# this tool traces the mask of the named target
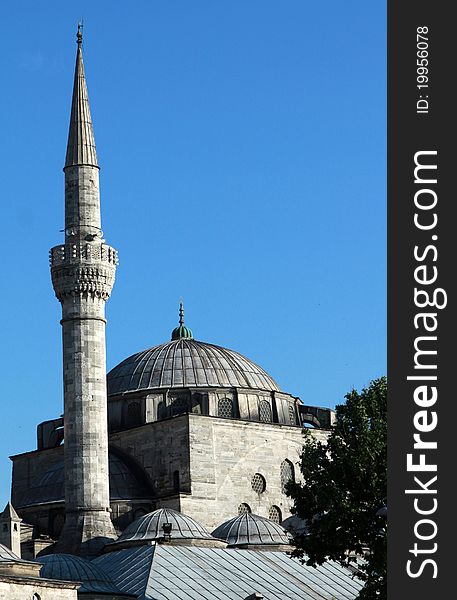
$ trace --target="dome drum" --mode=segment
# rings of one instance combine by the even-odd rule
[[[209,387],[204,389],[196,387],[175,387],[171,388],[127,391],[122,394],[109,397],[108,408],[109,430],[113,432],[131,428],[185,414],[191,414],[293,426],[301,426],[299,415],[299,402],[297,398],[284,393],[275,391],[255,390],[248,388]]]

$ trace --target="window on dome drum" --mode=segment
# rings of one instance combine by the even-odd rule
[[[233,400],[229,398],[221,398],[218,402],[218,416],[225,418],[234,418],[234,409]]]
[[[208,415],[208,394],[205,394],[197,392],[192,394],[192,412],[195,414],[201,414]]]
[[[269,519],[274,522],[280,524],[282,521],[282,514],[280,508],[274,505],[270,507],[269,512]]]
[[[263,422],[271,422],[272,420],[272,416],[271,407],[269,402],[265,400],[260,400],[259,405],[259,420]]]
[[[34,592],[32,599],[33,600],[41,600],[41,598],[39,594],[35,593]]]
[[[182,395],[170,400],[169,412],[170,416],[173,416],[189,412],[189,403],[187,395]]]
[[[258,494],[260,494],[264,492],[266,488],[266,481],[264,477],[259,473],[255,473],[251,480],[251,486],[254,491]]]
[[[136,402],[132,402],[127,406],[126,423],[126,427],[134,427],[142,424],[141,412],[141,408],[140,404],[137,400]]]
[[[246,503],[241,503],[238,507],[238,515],[240,516],[247,513],[251,513],[252,512],[250,506]]]
[[[281,463],[280,469],[281,489],[282,493],[286,494],[286,486],[289,481],[295,482],[295,471],[292,462],[286,459]]]
[[[158,420],[165,419],[167,416],[167,409],[166,405],[164,401],[160,401],[157,407],[157,418]]]
[[[62,512],[58,512],[53,515],[51,524],[51,528],[52,538],[57,539],[60,535],[62,531],[65,521],[65,514]]]
[[[296,425],[296,420],[295,407],[294,405],[290,403],[288,406],[289,416],[289,420],[291,425]]]

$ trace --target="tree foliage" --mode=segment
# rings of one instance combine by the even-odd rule
[[[383,377],[374,381],[360,393],[354,390],[346,395],[346,403],[336,407],[337,421],[326,442],[317,440],[309,430],[305,430],[305,442],[300,459],[300,467],[304,482],[289,482],[287,492],[294,502],[292,512],[308,522],[308,533],[295,538],[296,548],[293,553],[309,565],[315,566],[331,559],[345,565],[355,560],[355,554],[365,558],[357,563],[357,576],[365,582],[359,598],[365,600],[386,599],[386,517],[375,514],[386,503],[387,487],[386,415],[387,407],[387,379]]]

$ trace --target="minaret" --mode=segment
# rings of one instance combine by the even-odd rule
[[[7,547],[19,557],[21,557],[21,525],[22,519],[17,514],[14,508],[10,502],[8,502],[4,510],[0,515],[0,543]]]
[[[65,236],[64,243],[51,249],[50,256],[52,281],[55,293],[62,307],[64,403],[65,508],[66,521],[55,551],[86,555],[95,554],[108,539],[116,536],[110,517],[108,457],[105,326],[105,303],[110,295],[114,281],[117,258],[116,251],[104,243],[101,227],[99,187],[99,172],[82,55],[82,30],[78,24],[76,62],[69,132],[65,166]]]

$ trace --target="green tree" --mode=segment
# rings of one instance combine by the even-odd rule
[[[386,503],[387,487],[387,422],[387,379],[383,377],[370,383],[368,388],[359,393],[355,389],[346,395],[346,403],[336,407],[337,422],[326,441],[320,441],[313,436],[310,430],[305,430],[305,442],[300,458],[300,467],[304,482],[289,482],[287,492],[294,502],[292,512],[308,522],[307,534],[296,537],[294,554],[309,565],[315,566],[331,559],[347,565],[363,554],[363,560],[357,562],[357,576],[365,582],[359,598],[365,600],[386,600],[386,565],[387,561],[386,516],[377,515],[378,510]]]

